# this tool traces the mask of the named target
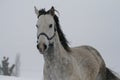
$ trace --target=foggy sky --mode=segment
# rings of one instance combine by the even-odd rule
[[[44,62],[43,56],[40,54],[36,48],[36,38],[37,40],[36,33],[36,29],[35,25],[36,25],[37,18],[34,12],[34,7],[35,5],[38,9],[45,8],[47,10],[51,8],[51,6],[53,6],[58,10],[60,14],[57,14],[60,20],[60,24],[69,42],[71,47],[83,45],[90,45],[96,48],[100,53],[104,59],[107,66],[111,69],[120,74],[120,45],[120,0],[63,0],[12,0],[1,0],[0,3],[0,61],[4,55],[10,57],[10,63],[14,63],[15,58],[16,54],[21,53],[21,76],[29,75],[27,73],[23,72],[22,71],[29,71],[29,74],[32,76],[36,75],[31,72],[33,72],[42,79],[42,70]]]

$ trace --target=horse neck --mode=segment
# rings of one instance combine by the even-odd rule
[[[54,47],[51,48],[50,51],[49,50],[47,54],[49,54],[45,56],[45,62],[50,63],[60,62],[61,60],[62,59],[66,57],[67,53],[67,52],[63,47],[60,42],[57,31],[56,34],[56,35],[54,39]]]

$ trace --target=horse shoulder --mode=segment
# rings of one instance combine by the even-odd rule
[[[81,76],[85,78],[84,79],[88,80],[88,78],[94,80],[98,74],[102,66],[102,69],[105,65],[103,60],[101,56],[98,52],[97,50],[90,46],[78,46],[80,47],[76,47],[72,48],[72,54],[78,63],[79,65],[80,71],[83,72],[81,75],[83,75]],[[84,75],[82,74],[84,73]]]

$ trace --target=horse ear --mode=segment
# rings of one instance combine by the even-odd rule
[[[38,17],[39,14],[39,10],[35,7],[37,6],[34,6],[35,12]]]
[[[52,6],[50,10],[49,9],[49,13],[53,16],[55,15],[55,10],[53,6]]]

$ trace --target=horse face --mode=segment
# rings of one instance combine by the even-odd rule
[[[37,40],[38,38],[37,42],[37,44],[38,42],[37,47],[42,54],[46,52],[48,49],[51,43],[52,44],[53,43],[55,34],[55,23],[53,17],[53,15],[52,15],[48,13],[49,14],[44,14],[39,16],[37,22],[36,26],[37,28]]]

